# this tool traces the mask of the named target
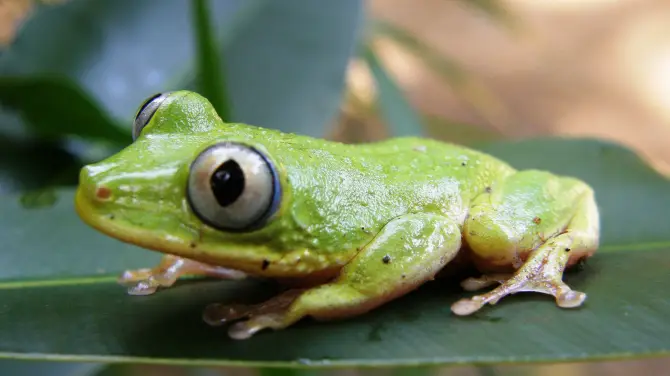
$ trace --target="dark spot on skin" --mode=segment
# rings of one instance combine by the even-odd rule
[[[190,242],[189,244],[190,248],[194,248],[196,247],[196,243],[194,242]]]
[[[492,188],[489,186],[485,188],[485,192],[487,193],[491,193],[492,192]]]
[[[534,223],[539,225],[541,222],[541,218],[537,217],[534,217],[533,220]]]
[[[405,279],[406,277],[405,273],[404,275],[403,273],[401,276],[402,279]]]
[[[385,255],[382,259],[383,263],[386,264],[390,263],[391,259],[392,258],[388,255]]]
[[[572,249],[569,248],[565,248],[565,251],[568,252]]]
[[[113,214],[109,214],[108,218],[109,220],[113,220],[115,219],[115,215]]]
[[[466,166],[468,164],[466,162],[462,162],[461,164],[462,166]]]
[[[266,270],[269,266],[270,264],[269,260],[263,260],[262,265],[262,270]]]

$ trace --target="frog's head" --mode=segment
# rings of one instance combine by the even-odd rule
[[[288,266],[293,253],[305,255],[306,248],[300,246],[307,241],[294,228],[296,223],[283,214],[291,195],[284,172],[265,146],[272,143],[275,156],[282,153],[277,151],[277,137],[289,137],[278,132],[240,124],[224,124],[209,101],[196,93],[181,91],[154,96],[147,100],[138,111],[133,130],[133,143],[118,153],[98,163],[82,168],[76,200],[77,210],[83,220],[100,231],[118,239],[147,248],[244,270],[277,275],[296,272]],[[320,266],[303,263],[306,272]]]

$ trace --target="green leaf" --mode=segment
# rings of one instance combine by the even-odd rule
[[[382,117],[386,122],[390,129],[390,133],[392,137],[409,136],[415,136],[424,132],[420,117],[415,111],[402,92],[401,88],[396,84],[394,80],[386,70],[376,53],[369,44],[363,46],[362,55],[370,70],[375,81],[377,92],[377,99],[380,112]]]
[[[450,315],[450,304],[466,294],[451,280],[437,280],[366,315],[344,321],[321,323],[306,320],[286,330],[263,332],[245,342],[228,339],[225,328],[210,328],[201,321],[202,307],[213,302],[256,302],[273,295],[274,285],[245,281],[188,280],[152,296],[128,296],[113,277],[123,269],[150,266],[159,256],[106,237],[82,224],[73,212],[71,191],[61,191],[54,207],[26,210],[15,196],[0,197],[0,237],[3,241],[0,268],[0,357],[57,360],[156,363],[201,365],[276,366],[374,366],[555,361],[670,355],[670,300],[666,291],[670,280],[670,223],[666,215],[670,202],[670,182],[656,173],[630,152],[612,144],[587,140],[545,139],[521,142],[491,144],[482,148],[519,167],[546,169],[583,178],[594,187],[602,215],[602,249],[580,269],[565,275],[568,284],[589,294],[586,306],[571,311],[557,308],[552,298],[537,294],[517,294],[469,318]]]
[[[61,145],[53,142],[5,138],[0,136],[0,194],[11,192],[36,190],[46,186],[65,184],[73,185],[77,183],[78,171],[81,166],[80,161]]]
[[[4,375],[30,375],[53,376],[91,376],[97,374],[95,373],[103,367],[100,364],[94,363],[73,363],[51,362],[29,362],[23,361],[2,359],[0,362],[0,373]]]
[[[121,144],[128,144],[131,140],[130,133],[124,131],[114,125],[114,123],[93,99],[89,98],[80,88],[71,81],[62,77],[33,75],[21,77],[0,77],[0,104],[16,110],[38,135],[44,138],[55,139],[64,135],[75,135],[86,138],[109,141]]]
[[[0,56],[0,76],[7,78],[23,78],[18,83],[26,94],[23,98],[39,97],[43,86],[31,83],[36,77],[56,77],[62,86],[76,86],[98,106],[98,110],[128,134],[136,110],[143,100],[157,92],[195,87],[196,52],[190,2],[179,0],[70,0],[61,5],[40,7],[20,29],[15,43]],[[362,17],[362,4],[360,0],[345,0],[322,3],[293,0],[220,0],[211,3],[212,24],[216,32],[216,42],[226,58],[221,64],[231,102],[233,120],[273,128],[315,135],[324,134],[326,125],[336,114],[344,83],[344,74],[355,43]],[[53,110],[64,111],[83,104],[80,99],[55,109],[51,105],[42,110],[49,119],[59,118]],[[5,103],[6,96],[0,103],[24,113],[33,111],[24,100]],[[59,132],[40,123],[46,132]]]
[[[200,93],[206,97],[212,104],[223,121],[227,121],[231,118],[230,113],[228,97],[226,93],[225,82],[223,73],[220,69],[221,63],[213,29],[210,18],[210,3],[206,0],[191,0],[193,11],[193,22],[197,37],[196,37],[198,57],[198,85]]]

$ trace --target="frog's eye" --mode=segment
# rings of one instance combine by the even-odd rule
[[[187,198],[192,211],[205,223],[222,231],[250,231],[261,227],[277,209],[280,198],[280,184],[276,170],[271,161],[254,148],[236,143],[226,142],[211,146],[198,155],[190,167],[187,191]]]
[[[142,130],[148,123],[160,105],[166,98],[170,93],[158,93],[151,97],[146,100],[142,105],[137,113],[136,117],[134,121],[132,131],[133,141],[137,139],[140,135]]]

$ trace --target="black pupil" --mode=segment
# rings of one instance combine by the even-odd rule
[[[210,179],[210,183],[213,194],[219,204],[224,207],[232,204],[240,197],[243,192],[245,184],[245,180],[244,173],[237,162],[233,160],[228,160],[219,166]]]

